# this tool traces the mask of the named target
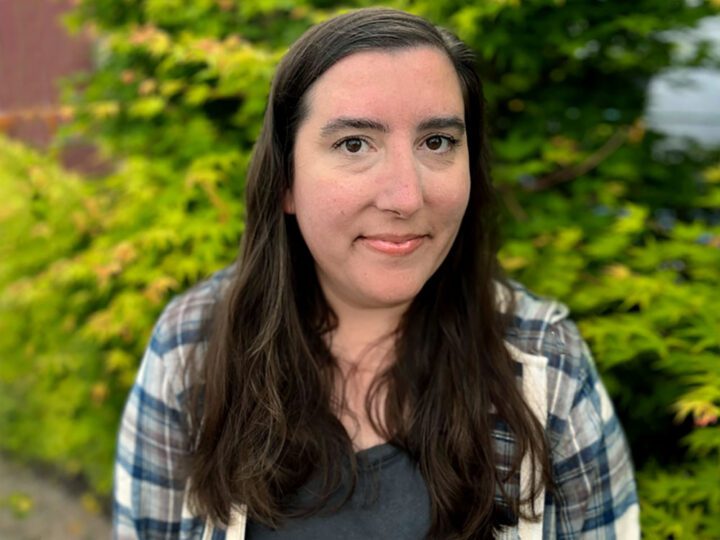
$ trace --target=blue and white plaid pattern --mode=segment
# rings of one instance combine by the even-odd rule
[[[525,377],[522,388],[530,390],[536,385],[529,378],[530,369],[522,358],[541,359],[541,374],[546,403],[540,408],[547,410],[545,422],[557,490],[545,495],[542,523],[534,526],[543,539],[639,539],[638,505],[631,461],[625,438],[606,391],[597,373],[589,351],[573,323],[567,319],[567,309],[559,303],[536,298],[517,284],[514,289],[516,304],[515,322],[506,339],[518,363],[519,377]],[[206,527],[204,520],[189,514],[186,503],[186,483],[179,466],[189,450],[186,390],[189,386],[185,369],[189,355],[202,353],[200,326],[208,310],[219,298],[230,277],[230,270],[224,270],[170,303],[157,323],[123,414],[118,439],[115,472],[113,528],[115,539],[226,539],[224,529]],[[506,458],[513,452],[512,436],[500,424],[494,433],[497,451]],[[535,533],[524,533],[522,521],[520,526],[506,529],[499,538],[535,538]],[[518,493],[520,479],[516,478],[507,485],[508,493]]]

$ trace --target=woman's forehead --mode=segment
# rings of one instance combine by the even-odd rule
[[[340,60],[319,77],[308,91],[305,98],[306,120],[327,121],[334,118],[401,118],[409,116],[425,116],[462,117],[464,112],[463,95],[459,78],[452,63],[445,52],[435,47],[423,46],[419,47],[384,50],[370,50],[354,53]]]

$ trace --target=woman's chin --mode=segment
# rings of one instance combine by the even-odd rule
[[[364,296],[364,301],[368,307],[378,309],[386,308],[391,309],[410,305],[423,286],[413,286],[406,283],[395,286],[382,285],[384,286],[369,290]]]

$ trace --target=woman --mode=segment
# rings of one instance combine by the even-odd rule
[[[309,30],[288,52],[275,75],[264,124],[248,174],[246,230],[238,263],[170,303],[158,323],[124,413],[118,447],[115,482],[115,531],[118,538],[568,538],[639,538],[636,495],[628,450],[620,427],[585,346],[562,305],[534,297],[520,287],[503,281],[497,264],[492,189],[487,171],[482,90],[469,49],[455,38],[418,17],[392,10],[366,9],[339,16]]]

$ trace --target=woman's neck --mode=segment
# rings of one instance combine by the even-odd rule
[[[402,317],[408,306],[407,304],[379,307],[359,306],[334,296],[331,291],[324,291],[328,302],[336,316],[338,323],[335,329],[327,336],[330,349],[336,359],[344,364],[352,364],[356,370],[372,371],[376,368],[381,368],[386,363],[388,354],[392,354],[396,333]]]
[[[377,377],[395,361],[395,343],[398,325],[407,306],[378,309],[360,309],[345,305],[339,305],[329,302],[338,319],[338,325],[327,337],[327,343],[337,363],[336,395],[340,400],[340,407],[336,413],[346,429],[356,450],[362,449],[386,442],[386,437],[375,430],[366,410],[366,403],[369,391]],[[382,387],[380,392],[374,396],[372,406],[374,419],[382,426],[384,422],[385,393]]]

